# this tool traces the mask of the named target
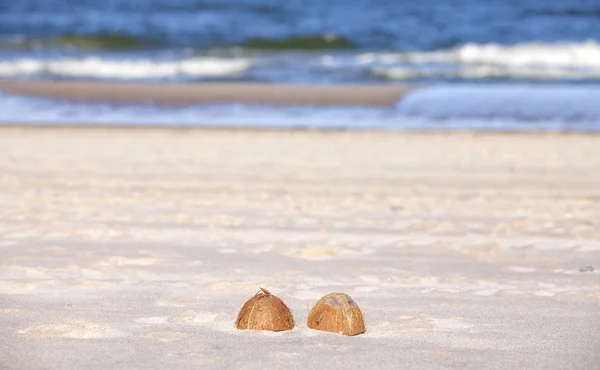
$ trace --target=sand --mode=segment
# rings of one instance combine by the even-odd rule
[[[35,97],[61,99],[71,101],[125,103],[148,103],[181,106],[209,103],[234,103],[284,105],[349,106],[394,106],[411,88],[404,86],[386,86],[382,85],[364,86],[325,86],[283,85],[252,83],[200,83],[178,84],[134,83],[67,81],[38,81],[16,80],[0,80],[0,91],[7,93]]]
[[[600,369],[600,135],[332,132],[75,128],[32,128],[0,127],[0,369],[173,369],[220,368],[252,369],[399,368]],[[364,312],[367,333],[350,338],[306,328],[308,311],[321,296],[337,290],[351,295]],[[277,333],[235,330],[235,318],[242,305],[263,286],[284,300],[294,313],[297,328]],[[595,272],[578,272],[580,266],[596,266]]]

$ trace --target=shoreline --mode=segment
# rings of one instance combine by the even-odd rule
[[[185,83],[173,84],[145,83],[62,81],[42,81],[0,80],[0,91],[10,94],[42,98],[49,98],[83,102],[128,103],[151,103],[159,105],[184,106],[208,103],[235,103],[285,105],[344,106],[370,106],[379,107],[394,106],[403,96],[412,91],[413,87],[382,85],[355,85],[341,86],[297,85],[282,85],[258,83]]]

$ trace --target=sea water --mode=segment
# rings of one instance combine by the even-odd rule
[[[395,107],[384,109],[353,107],[318,108],[223,105],[170,108],[82,104],[0,95],[0,121],[21,122],[194,125],[422,129],[599,130],[600,123],[600,1],[523,0],[519,1],[433,0],[330,0],[114,0],[102,1],[36,0],[8,1],[0,1],[0,78],[181,83],[204,81],[226,81],[301,84],[400,84],[418,87]]]

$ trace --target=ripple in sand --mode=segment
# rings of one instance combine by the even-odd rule
[[[216,313],[210,312],[199,311],[189,310],[185,311],[170,317],[159,319],[166,319],[165,321],[172,324],[202,325],[217,328],[222,326],[223,316]],[[227,320],[227,325],[228,329],[233,325],[230,317]],[[147,318],[150,319],[155,319],[153,318]]]
[[[158,265],[162,263],[163,259],[151,257],[137,258],[130,258],[119,256],[115,256],[102,260],[97,264],[100,266],[149,266]]]
[[[312,260],[325,260],[333,258],[340,253],[340,248],[332,246],[314,245],[309,245],[304,248],[295,250],[288,254],[287,255],[298,258]]]
[[[216,320],[218,316],[217,314],[209,312],[197,312],[193,319],[193,322],[199,324],[205,324],[214,323]]]
[[[49,338],[56,337],[86,339],[119,338],[128,336],[131,334],[106,326],[102,326],[89,323],[82,323],[77,325],[67,324],[44,324],[26,328],[20,331],[21,334],[34,337],[45,337]]]
[[[520,273],[529,273],[534,272],[537,270],[535,268],[519,266],[510,266],[506,268],[508,271]]]
[[[258,283],[262,280],[256,280],[244,282],[222,282],[212,283],[205,288],[210,291],[227,292],[242,292],[255,291]]]
[[[289,294],[290,297],[295,298],[300,300],[315,301],[315,302],[319,300],[325,293],[315,290],[300,290]]]
[[[164,316],[160,317],[144,317],[136,319],[134,321],[139,323],[150,324],[162,324],[167,322],[168,318],[168,316]]]
[[[542,291],[536,291],[534,294],[534,295],[544,297],[553,297],[556,293],[548,291],[540,290]]]
[[[338,246],[322,245],[309,245],[303,248],[293,249],[282,254],[292,257],[309,260],[327,260],[342,257],[346,258],[351,257],[360,257],[372,253],[372,251],[368,249],[350,248],[343,248]]]
[[[215,331],[228,332],[235,332],[235,326],[234,319],[229,315],[210,312],[188,310],[167,318],[167,322],[171,324],[186,325],[198,325],[203,326]]]
[[[47,288],[53,288],[60,284],[55,280],[35,280],[33,281],[0,281],[0,291],[4,294],[34,294],[38,292]]]
[[[27,313],[29,316],[31,313],[32,312],[19,309],[0,309],[0,316],[4,316],[4,315],[8,316],[23,315],[23,313]]]
[[[187,307],[195,303],[193,302],[174,300],[158,300],[160,301],[155,301],[153,305],[157,307],[174,307],[178,308],[183,307]]]
[[[367,328],[367,336],[380,337],[390,337],[405,336],[415,331],[424,332],[430,331],[447,332],[463,332],[472,330],[474,326],[460,317],[444,318],[433,317],[425,314],[411,316],[403,316],[399,317],[399,321],[395,322],[384,321]]]
[[[185,333],[179,332],[153,332],[140,336],[140,338],[148,340],[156,340],[162,342],[169,342],[176,341],[184,339],[189,336]]]

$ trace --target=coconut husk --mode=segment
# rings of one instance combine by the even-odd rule
[[[361,334],[365,332],[364,319],[361,310],[351,297],[343,293],[332,293],[323,297],[318,301],[309,314],[307,323],[308,327],[317,330],[332,332],[350,336]]]
[[[238,315],[236,322],[237,329],[246,330],[260,330],[277,331],[290,330],[294,328],[294,320],[291,311],[281,299],[273,295],[267,289],[261,288],[261,290],[252,298],[243,305]]]

